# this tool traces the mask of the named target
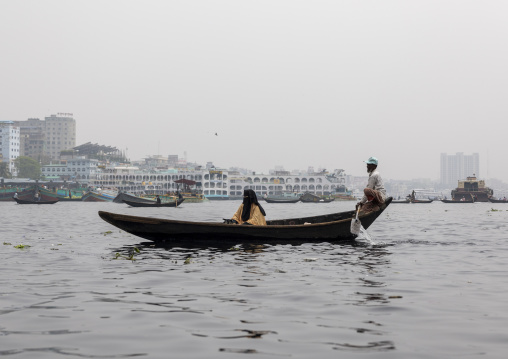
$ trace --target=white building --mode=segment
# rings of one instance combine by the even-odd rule
[[[56,160],[60,158],[60,151],[71,149],[76,146],[76,122],[71,113],[59,113],[56,115],[52,115],[48,117],[45,117],[45,139],[46,143],[45,150],[51,159]]]
[[[67,160],[67,163],[45,165],[41,167],[42,175],[48,180],[67,180],[88,183],[97,177],[98,167],[98,160],[94,159],[86,159],[83,157],[78,157]]]
[[[475,176],[480,179],[479,166],[479,153],[474,153],[471,155],[463,155],[465,154],[460,152],[453,155],[448,155],[445,153],[441,153],[440,170],[440,181],[442,185],[448,185],[454,187],[457,185],[459,180],[463,180],[471,176]]]
[[[18,126],[15,126],[13,121],[0,121],[0,148],[1,162],[7,162],[9,170],[13,175],[17,175],[17,169],[16,169],[13,161],[20,156],[20,130]]]

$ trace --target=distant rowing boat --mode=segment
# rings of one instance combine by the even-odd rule
[[[23,200],[18,198],[14,198],[15,201],[19,204],[38,204],[36,205],[45,204],[53,204],[59,202],[58,200],[50,200],[52,201],[42,200],[38,201],[32,200]]]
[[[178,200],[178,202],[174,202],[158,203],[154,202],[150,203],[145,203],[133,201],[125,200],[125,199],[122,201],[132,207],[175,207],[180,205],[185,199],[181,198],[183,199]]]
[[[442,201],[441,199],[441,202],[446,203],[474,203],[474,200],[471,199],[467,200],[447,200],[443,199]]]

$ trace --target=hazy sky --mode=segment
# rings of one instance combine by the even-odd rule
[[[0,3],[0,120],[22,120],[45,117],[60,112],[73,113],[77,123],[77,145],[90,141],[127,150],[127,155],[133,160],[156,154],[176,154],[204,165],[208,160],[221,167],[239,166],[262,172],[281,164],[287,170],[308,168],[345,169],[348,174],[365,175],[365,158],[378,156],[383,177],[401,179],[424,178],[439,179],[440,153],[480,153],[481,177],[508,180],[508,123],[508,1],[358,1],[297,1],[293,0],[247,1],[125,1],[27,1],[19,0]]]

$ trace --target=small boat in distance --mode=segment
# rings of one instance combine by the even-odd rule
[[[38,204],[36,205],[45,204],[53,204],[59,202],[59,200],[38,200],[40,201],[32,200],[25,200],[17,198],[14,198],[15,201],[19,204]]]
[[[489,202],[494,203],[508,203],[508,200],[506,198],[500,199],[489,198]]]
[[[125,200],[124,198],[123,202],[132,207],[175,207],[180,206],[181,203],[185,201],[185,199],[181,198],[183,199],[178,200],[178,202],[173,202],[157,203],[153,201],[151,202],[153,203],[146,203],[133,201]]]
[[[281,194],[277,195],[267,195],[259,198],[265,199],[264,200],[268,203],[295,203],[299,202],[301,198],[301,194],[300,193],[290,192],[282,192]]]
[[[474,203],[474,200],[472,199],[466,200],[468,199],[460,200],[453,200],[442,199],[441,202],[446,203]]]
[[[332,202],[336,199],[333,197],[327,197],[315,195],[309,192],[305,192],[300,198],[301,202],[306,203],[327,203]]]

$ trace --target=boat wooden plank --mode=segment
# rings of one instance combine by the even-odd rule
[[[135,216],[99,211],[99,216],[107,222],[131,234],[153,241],[171,245],[207,245],[211,246],[243,244],[299,243],[331,241],[331,242],[352,240],[356,237],[350,232],[351,221],[356,211],[349,211],[317,216],[267,221],[267,226],[259,226],[237,225],[212,222],[194,222]],[[359,216],[363,227],[367,229],[386,208],[392,202],[390,197],[379,211],[369,213]]]

